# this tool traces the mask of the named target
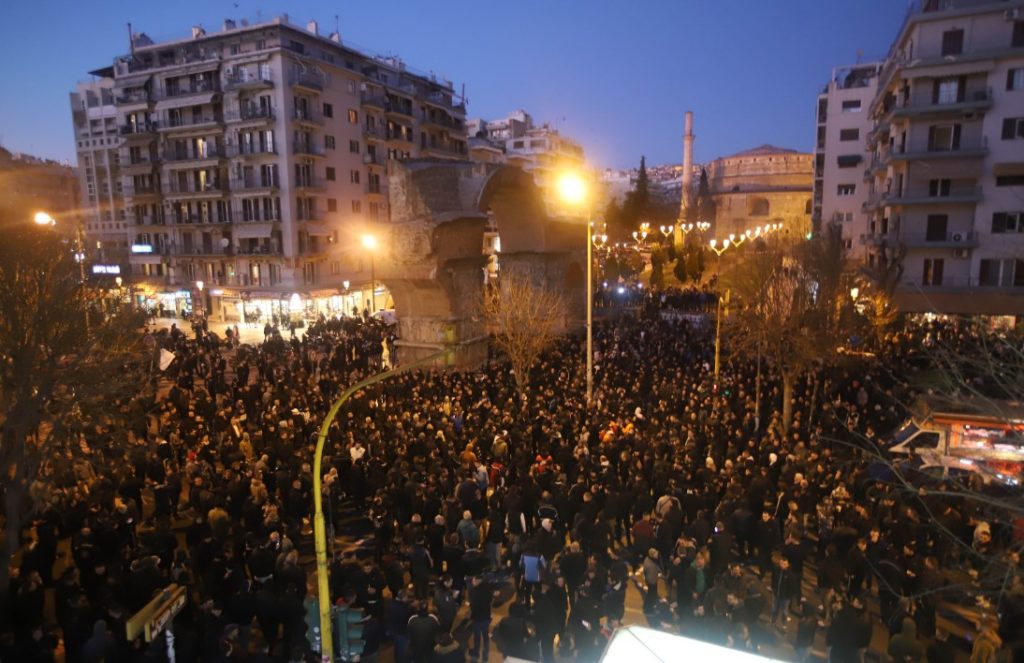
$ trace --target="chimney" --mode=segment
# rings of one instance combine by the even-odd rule
[[[340,34],[339,32],[332,32],[329,37],[330,40],[334,42],[339,44],[341,43],[341,39]]]
[[[205,30],[200,26],[193,26],[191,30],[192,38],[195,39],[205,36]]]
[[[234,20],[229,19],[225,19],[223,23],[223,31],[226,32],[236,29],[236,24]]]
[[[680,222],[685,222],[687,209],[692,205],[692,178],[693,162],[692,158],[693,140],[693,115],[691,111],[685,112],[684,131],[683,162],[681,207],[680,210]]]
[[[311,20],[306,24],[307,31],[314,35],[319,35],[318,30],[318,24],[316,20]]]

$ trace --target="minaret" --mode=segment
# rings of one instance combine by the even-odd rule
[[[688,110],[685,114],[684,130],[682,188],[679,218],[676,225],[675,240],[677,245],[681,245],[685,236],[680,229],[681,224],[686,223],[687,211],[691,204],[692,170],[693,128],[693,112]]]

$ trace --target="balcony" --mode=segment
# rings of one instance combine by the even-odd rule
[[[149,171],[153,169],[155,162],[148,153],[126,158],[120,160],[120,168],[127,174],[141,174]]]
[[[366,107],[376,108],[380,110],[384,110],[387,104],[386,97],[382,94],[377,93],[363,92],[361,96],[361,104]]]
[[[138,185],[128,184],[122,188],[122,194],[126,197],[132,197],[136,198],[148,196],[156,196],[160,195],[161,191],[155,184],[147,185]]]
[[[160,68],[184,65],[193,65],[199,63],[208,62],[212,66],[221,60],[221,54],[219,50],[208,51],[200,50],[198,51],[181,51],[165,56],[134,57],[134,58],[125,57],[114,63],[114,67],[117,77],[127,76],[128,74]]]
[[[115,96],[115,104],[119,106],[130,105],[148,104],[152,102],[152,96],[148,90],[140,89],[142,90],[123,91]]]
[[[222,147],[210,146],[203,150],[199,151],[166,149],[163,153],[163,160],[167,162],[178,162],[219,160],[226,157],[226,152]]]
[[[365,127],[362,134],[368,139],[381,141],[385,140],[385,132],[383,128],[374,126],[376,127]]]
[[[917,233],[900,238],[902,242],[909,248],[977,248],[980,244],[980,239],[977,233],[973,231],[954,231],[941,234]]]
[[[277,156],[276,145],[266,146],[244,146],[233,145],[226,148],[225,153],[230,158],[245,158],[252,159],[269,156]]]
[[[314,92],[322,92],[324,86],[324,82],[322,77],[311,72],[299,72],[292,74],[289,78],[289,84],[293,87],[302,88]]]
[[[390,100],[387,100],[384,109],[386,114],[407,118],[414,119],[413,109],[411,104],[400,104]]]
[[[274,83],[273,77],[271,71],[263,71],[254,73],[247,72],[230,76],[224,78],[223,89],[226,91],[249,89],[251,90],[272,88]]]
[[[369,165],[382,166],[386,165],[386,160],[382,155],[376,154],[364,153],[362,156],[364,164]]]
[[[168,196],[203,196],[207,195],[218,196],[222,195],[229,190],[226,182],[213,181],[213,182],[200,183],[192,181],[184,183],[175,181],[165,182],[163,188],[164,194]]]
[[[160,100],[172,100],[185,98],[198,95],[203,95],[215,93],[219,91],[219,86],[215,80],[206,80],[204,81],[197,81],[195,84],[181,87],[173,86],[165,86],[163,90],[155,97]]]
[[[966,91],[964,99],[951,102],[934,102],[930,99],[926,101],[917,101],[894,107],[892,111],[893,117],[917,117],[967,113],[986,110],[992,107],[993,100],[992,88]]]
[[[942,147],[926,144],[912,146],[904,151],[900,151],[897,145],[889,156],[890,161],[928,160],[982,158],[988,155],[987,138],[982,136],[980,140],[964,141],[957,148]]]
[[[277,177],[268,178],[253,177],[249,178],[235,178],[231,179],[231,191],[272,191],[279,188],[279,181]]]
[[[171,255],[178,256],[202,256],[207,257],[232,256],[236,253],[231,245],[225,246],[218,246],[212,245],[173,247],[171,250]]]
[[[310,143],[300,141],[293,144],[293,152],[295,155],[324,157],[324,148]]]
[[[385,131],[387,140],[413,144],[412,132],[411,131],[407,133],[399,131]]]
[[[893,246],[899,243],[898,233],[891,231],[886,233],[873,233],[861,234],[859,237],[859,244],[867,246]]]
[[[233,123],[240,122],[272,122],[275,118],[275,112],[273,108],[253,105],[251,106],[244,106],[237,110],[225,112],[224,117],[225,122]]]
[[[118,132],[123,136],[132,137],[142,137],[151,138],[158,130],[159,125],[157,121],[150,121],[141,123],[121,125]]]
[[[436,114],[433,116],[427,114],[421,120],[421,124],[427,127],[432,127],[450,131],[456,131],[460,132],[464,130],[462,122],[445,115]]]
[[[193,115],[169,116],[159,125],[159,132],[166,133],[199,130],[203,131],[218,130],[223,129],[217,125],[223,124],[223,119],[213,114],[205,114],[207,115],[195,116]]]
[[[324,122],[323,115],[319,112],[298,108],[294,108],[292,115],[292,120],[298,123],[320,126],[322,126]]]
[[[226,221],[216,221],[210,217],[206,217],[196,214],[192,215],[180,215],[172,216],[169,225],[181,226],[182,225],[189,226],[193,225],[210,226],[220,227],[230,222]]]
[[[309,191],[322,191],[325,187],[324,180],[314,177],[302,177],[295,180],[294,185],[297,189],[301,189]]]
[[[259,245],[255,246],[238,246],[235,253],[240,256],[282,255],[282,251],[280,247],[272,245]]]
[[[973,204],[982,201],[982,190],[980,186],[951,187],[948,195],[936,196],[931,195],[926,191],[915,190],[898,196],[891,196],[884,199],[884,204],[894,206],[927,205],[942,205]]]
[[[867,147],[871,148],[889,134],[890,128],[890,124],[886,120],[881,122],[877,123],[876,127],[869,132],[867,136]]]

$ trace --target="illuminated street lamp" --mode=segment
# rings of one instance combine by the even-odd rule
[[[557,189],[559,196],[564,203],[572,207],[586,207],[587,217],[585,226],[587,235],[586,240],[587,262],[586,299],[586,401],[588,408],[592,402],[593,386],[593,345],[592,322],[593,298],[593,250],[594,242],[593,229],[590,217],[590,206],[588,202],[587,186],[582,177],[576,172],[567,172],[562,175],[557,182]]]
[[[375,254],[378,244],[376,237],[370,234],[364,234],[361,238],[362,245],[367,249],[370,255],[371,269],[371,314],[376,312],[376,289],[375,266]]]
[[[674,225],[663,225],[658,228],[663,235],[666,241],[668,240],[669,236],[671,236],[674,231]]]
[[[82,226],[80,221],[76,228],[76,249],[75,258],[79,266],[79,275],[82,286],[85,287],[85,256]],[[40,226],[56,227],[56,219],[51,215],[44,211],[37,211],[33,217],[34,223]],[[86,331],[90,330],[90,317],[88,307],[86,307],[84,313],[84,319]]]

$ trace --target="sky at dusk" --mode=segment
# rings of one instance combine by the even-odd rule
[[[68,96],[76,82],[128,50],[126,22],[158,41],[186,37],[192,24],[218,31],[224,18],[266,20],[286,11],[294,24],[317,18],[323,34],[333,30],[337,13],[344,42],[372,53],[400,55],[413,68],[437,73],[466,86],[469,117],[498,118],[519,107],[583,143],[589,163],[597,167],[630,167],[644,154],[651,164],[680,162],[683,112],[691,109],[695,115],[695,159],[700,162],[766,143],[807,151],[813,148],[815,99],[835,66],[854,63],[859,49],[865,61],[883,57],[907,8],[905,0],[769,0],[522,0],[513,4],[483,0],[400,0],[359,2],[220,0],[160,2],[109,0],[19,0],[7,3],[0,29],[0,76],[6,83],[0,103],[0,144],[9,149],[57,159],[75,160]]]

